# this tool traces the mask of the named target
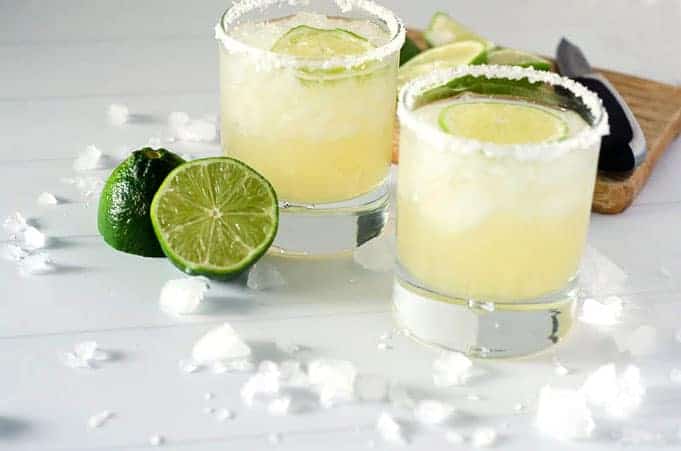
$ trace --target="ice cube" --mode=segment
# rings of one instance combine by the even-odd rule
[[[28,226],[20,233],[21,239],[21,246],[29,250],[33,250],[43,248],[47,245],[47,239],[46,235],[41,232],[36,228],[32,226]]]
[[[94,145],[88,145],[85,150],[79,153],[73,164],[73,168],[77,171],[85,171],[97,169],[101,168],[103,156],[103,152]]]
[[[89,428],[93,429],[101,427],[103,425],[112,418],[113,418],[114,414],[112,411],[104,410],[94,415],[89,418],[87,423]]]
[[[180,360],[179,363],[179,367],[182,372],[188,373],[192,373],[196,372],[201,369],[201,365],[197,364],[195,361],[191,360]]]
[[[152,446],[162,446],[165,442],[165,440],[163,436],[158,434],[156,434],[149,437],[149,444]]]
[[[471,377],[472,362],[469,358],[462,354],[457,352],[443,352],[433,363],[433,380],[435,385],[439,387],[446,387],[464,384]]]
[[[450,444],[457,445],[462,444],[465,440],[463,436],[463,435],[456,431],[452,430],[448,430],[445,434],[445,440]]]
[[[120,126],[124,124],[128,121],[129,115],[129,110],[127,106],[122,104],[111,104],[108,108],[108,116],[111,123],[116,126]]]
[[[19,262],[19,270],[21,274],[28,275],[35,275],[44,274],[53,271],[55,268],[50,257],[47,253],[38,253],[34,254],[28,255]]]
[[[14,244],[8,243],[3,246],[2,253],[3,258],[12,261],[21,261],[30,254],[21,247]]]
[[[217,408],[213,413],[214,416],[216,420],[221,422],[233,419],[234,417],[234,413],[230,410],[226,408]]]
[[[545,385],[540,391],[535,424],[543,433],[562,440],[586,439],[591,436],[595,427],[591,411],[588,406],[584,393],[578,390],[553,388]]]
[[[383,234],[363,244],[354,250],[353,255],[353,261],[369,271],[386,272],[393,270],[395,257],[394,250],[394,236],[384,232]]]
[[[25,217],[19,212],[15,212],[3,221],[3,227],[8,234],[12,237],[21,232],[28,226]]]
[[[250,357],[251,353],[250,347],[244,343],[234,330],[228,323],[224,324],[209,331],[195,343],[192,352],[192,356],[195,362],[202,364],[209,364],[218,361],[225,361],[245,359]]]
[[[355,392],[358,399],[364,401],[376,402],[377,401],[383,401],[386,397],[388,393],[388,384],[386,380],[382,375],[376,374],[359,374],[355,380]]]
[[[450,404],[435,400],[425,400],[418,402],[414,410],[414,418],[420,423],[428,425],[441,424],[448,420],[453,415],[455,408]]]
[[[496,430],[490,427],[478,427],[472,432],[471,437],[471,442],[474,447],[489,447],[493,446],[496,442],[497,438],[497,434]]]
[[[669,378],[671,382],[677,384],[681,384],[681,369],[675,368],[674,368],[670,371],[669,376]]]
[[[52,193],[48,192],[42,192],[37,198],[37,203],[43,205],[54,205],[58,204],[58,201],[56,197]]]
[[[614,418],[623,418],[632,414],[640,405],[645,394],[645,388],[642,383],[640,375],[640,368],[630,364],[618,377],[614,362],[602,366],[588,376],[581,389],[587,401],[595,406],[604,408],[605,412]]]
[[[622,329],[615,332],[613,336],[617,346],[620,352],[628,352],[634,356],[642,356],[654,353],[657,347],[657,331],[655,327],[648,325],[643,325],[633,330],[627,329]]]
[[[264,262],[260,262],[252,267],[248,273],[247,284],[248,288],[255,290],[268,290],[282,288],[287,285],[286,281],[282,274],[273,266]]]
[[[209,288],[209,284],[204,277],[190,277],[189,278],[175,279],[167,281],[164,285],[161,290],[159,301],[161,310],[169,314],[176,315],[182,315],[194,313],[198,308],[206,292]]]
[[[583,322],[595,325],[610,326],[617,324],[622,313],[623,307],[623,302],[618,296],[610,296],[602,302],[589,298],[584,301],[579,319]]]
[[[157,137],[150,137],[147,142],[147,146],[153,148],[153,149],[157,149],[162,147],[162,143],[161,138]]]
[[[354,399],[354,385],[357,373],[355,366],[349,361],[326,359],[319,359],[309,363],[308,368],[309,383],[315,386],[319,394],[320,404],[325,407],[330,407],[336,404],[350,401]]]
[[[272,399],[267,406],[267,410],[270,415],[277,416],[283,416],[288,415],[291,404],[292,398],[287,395]]]
[[[378,432],[382,439],[388,443],[399,445],[405,445],[407,441],[403,431],[402,427],[391,415],[386,412],[382,412],[379,416],[376,426]]]

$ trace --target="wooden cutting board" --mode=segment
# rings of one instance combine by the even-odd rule
[[[598,173],[592,206],[593,210],[600,213],[615,214],[624,211],[633,201],[648,179],[658,159],[681,132],[681,86],[674,86],[613,71],[598,69],[616,88],[630,107],[640,124],[647,140],[648,150],[646,159],[629,177],[618,177],[602,173]],[[422,49],[426,47],[421,31],[412,30],[407,33]],[[393,162],[398,163],[398,140],[396,135],[393,157]]]

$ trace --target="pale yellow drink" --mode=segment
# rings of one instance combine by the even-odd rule
[[[396,73],[399,54],[395,52],[353,66],[306,69],[300,58],[291,65],[291,58],[279,60],[257,52],[236,51],[220,46],[221,137],[225,154],[246,162],[271,181],[281,201],[303,204],[317,204],[348,200],[369,192],[384,183],[389,172],[395,108]],[[248,47],[268,51],[289,31],[301,25],[322,29],[343,29],[366,40],[371,48],[380,48],[393,38],[384,28],[370,21],[335,18],[309,13],[299,13],[282,19],[262,22],[245,22],[228,31],[231,37]]]

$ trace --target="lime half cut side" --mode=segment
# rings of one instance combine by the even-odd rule
[[[400,68],[398,74],[398,87],[401,87],[408,82],[420,76],[434,71],[440,69],[452,68],[460,65],[469,64],[482,64],[486,62],[486,47],[481,43],[477,41],[462,41],[427,50],[415,56]]]
[[[484,101],[480,102],[467,102],[454,104],[445,108],[440,112],[438,121],[442,130],[450,134],[466,138],[503,145],[524,144],[535,144],[560,140],[566,137],[568,129],[567,124],[558,116],[540,107],[524,104],[496,101]]]
[[[271,50],[276,53],[286,54],[299,57],[316,59],[343,56],[361,55],[374,47],[368,40],[357,34],[341,28],[329,29],[321,29],[305,25],[301,25],[291,29],[276,41]]]
[[[488,40],[476,34],[463,25],[452,18],[447,14],[443,12],[436,12],[430,22],[424,33],[424,38],[430,47],[437,47],[456,42],[471,40],[481,42],[487,48],[491,48],[495,45]]]
[[[196,160],[186,163],[172,171],[163,183],[154,197],[150,212],[154,230],[165,254],[180,269],[186,273],[220,279],[233,278],[251,266],[265,253],[273,241],[278,227],[278,210],[276,193],[269,182],[257,172],[238,160],[225,157],[216,157]]]
[[[504,65],[508,65],[524,67],[531,67],[537,70],[549,71],[552,67],[552,63],[548,60],[531,53],[509,48],[492,49],[488,54],[488,64]]]

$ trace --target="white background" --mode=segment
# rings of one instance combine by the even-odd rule
[[[392,328],[390,309],[391,274],[366,272],[348,260],[309,263],[269,261],[280,268],[290,282],[286,289],[269,293],[249,292],[239,285],[213,286],[204,313],[182,321],[163,315],[157,308],[158,291],[165,281],[181,275],[164,260],[148,260],[113,252],[96,236],[95,206],[83,203],[77,191],[60,179],[73,176],[72,157],[91,142],[109,152],[146,143],[149,137],[158,136],[169,111],[183,110],[193,114],[217,113],[217,58],[211,28],[228,2],[63,0],[59,2],[0,0],[0,219],[18,209],[32,218],[53,238],[48,251],[59,267],[55,274],[22,278],[14,263],[0,259],[0,450],[145,449],[150,434],[163,433],[171,450],[249,450],[270,448],[266,438],[270,432],[283,432],[282,450],[365,449],[369,440],[376,440],[376,450],[385,447],[372,428],[383,405],[367,404],[278,418],[241,406],[238,391],[245,375],[181,374],[176,362],[188,356],[193,341],[213,325],[228,319],[255,349],[257,358],[283,359],[271,343],[284,337],[305,346],[301,360],[322,356],[350,359],[364,372],[379,373],[410,388],[416,396],[450,400],[461,412],[451,426],[465,434],[477,425],[493,425],[501,433],[498,449],[602,449],[621,446],[611,437],[626,429],[659,433],[670,446],[681,446],[675,434],[681,425],[681,386],[668,382],[669,369],[681,366],[681,344],[674,341],[674,332],[680,328],[681,224],[681,141],[675,141],[632,208],[620,216],[593,215],[589,244],[629,274],[626,286],[610,290],[626,299],[625,323],[611,332],[579,323],[565,344],[554,351],[573,373],[561,379],[552,372],[552,353],[522,360],[476,363],[487,374],[462,388],[444,390],[433,387],[430,368],[435,352],[398,337],[392,351],[377,351],[378,336]],[[385,1],[411,25],[424,26],[434,10],[442,8],[496,42],[549,54],[563,34],[571,38],[583,48],[593,64],[677,84],[681,82],[681,5],[678,0],[482,1]],[[633,362],[641,366],[649,394],[635,417],[624,423],[600,421],[595,440],[578,444],[558,443],[540,436],[531,426],[538,388],[547,383],[577,387],[589,372],[606,361]],[[94,338],[118,357],[93,371],[65,368],[57,357],[78,342]],[[611,336],[650,323],[658,329],[658,344],[654,354],[634,358],[618,352]],[[141,119],[119,129],[107,124],[105,109],[112,102],[126,103]],[[411,446],[416,449],[449,449],[440,430],[413,429]],[[87,417],[106,408],[118,415],[100,430],[87,430]],[[236,420],[220,424],[201,411],[208,405],[234,409]],[[47,189],[65,201],[55,208],[36,205],[36,196]],[[201,155],[217,151],[217,145],[183,145],[175,148]],[[518,414],[512,408],[518,401],[529,404],[528,413]],[[206,390],[217,394],[212,402],[202,400]],[[469,393],[481,394],[480,402],[466,399]],[[408,412],[395,412],[407,422]]]

